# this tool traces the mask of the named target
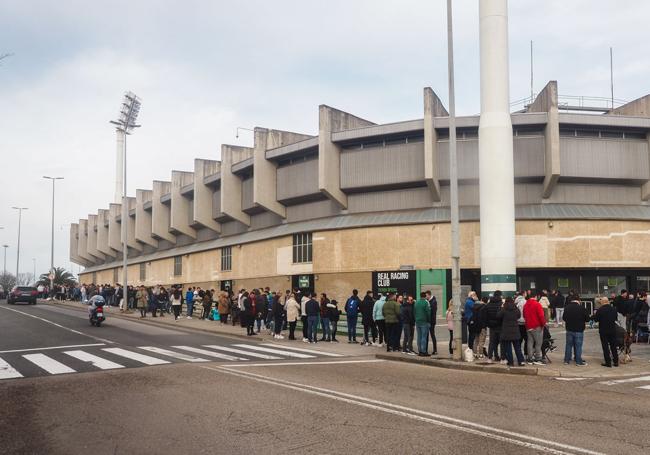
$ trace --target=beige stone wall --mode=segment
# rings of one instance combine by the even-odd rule
[[[390,226],[313,233],[313,264],[292,264],[292,240],[290,236],[232,247],[232,271],[220,272],[221,250],[215,250],[183,256],[183,276],[173,276],[173,257],[147,263],[147,277],[143,285],[182,283],[215,288],[220,280],[233,280],[234,289],[266,286],[284,291],[291,283],[288,278],[292,275],[315,273],[319,278],[315,282],[316,291],[333,293],[337,299],[348,294],[355,287],[364,292],[370,285],[371,271],[396,269],[403,265],[412,265],[419,269],[450,267],[450,224]],[[575,220],[545,221],[536,220],[516,222],[517,267],[522,268],[585,268],[650,267],[650,222],[640,221]],[[480,227],[478,222],[461,223],[461,267],[466,268],[480,268]],[[97,272],[97,283],[113,283],[113,268]],[[140,285],[138,264],[129,266],[129,281]],[[92,283],[92,273],[81,273],[80,282]]]
[[[352,293],[352,289],[358,289],[360,297],[366,294],[365,292],[372,289],[372,274],[369,270],[368,272],[355,272],[342,274],[340,273],[321,273],[317,274],[318,279],[314,280],[315,286],[315,291],[319,294],[325,292],[328,296],[328,298],[336,300],[342,305]]]

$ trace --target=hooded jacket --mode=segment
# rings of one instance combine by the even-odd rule
[[[536,299],[531,298],[526,301],[524,306],[523,315],[525,319],[525,325],[527,330],[531,330],[541,328],[543,328],[546,324],[544,313],[543,309],[541,305]]]
[[[493,330],[499,331],[501,326],[500,322],[497,317],[497,315],[501,308],[502,302],[500,298],[494,296],[490,298],[488,303],[483,310],[485,313],[485,319],[487,327]]]
[[[509,302],[498,312],[497,317],[501,322],[500,340],[505,341],[518,341],[521,337],[518,320],[520,316],[520,311],[514,303]]]
[[[399,322],[400,314],[400,308],[398,303],[394,300],[387,300],[384,304],[382,310],[383,315],[385,320],[387,324],[394,324]]]
[[[295,299],[295,298],[291,297],[287,299],[286,304],[287,322],[293,322],[297,320],[300,316],[300,306]]]
[[[375,303],[373,307],[373,317],[374,321],[384,320],[383,311],[383,307],[386,301],[386,297],[385,296],[381,296]]]
[[[564,311],[562,319],[566,324],[566,331],[571,332],[584,332],[585,328],[585,324],[590,319],[587,310],[576,301],[572,301],[566,305]]]
[[[359,311],[361,312],[363,324],[369,324],[373,322],[373,318],[374,300],[371,295],[366,295],[362,301],[359,306]]]
[[[431,322],[431,308],[429,303],[425,298],[420,298],[415,302],[414,307],[414,316],[416,324],[423,324]]]

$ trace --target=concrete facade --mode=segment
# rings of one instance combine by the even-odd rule
[[[242,181],[241,177],[232,171],[233,165],[253,157],[254,149],[252,148],[228,145],[223,144],[221,151],[222,162],[221,173],[220,210],[221,210],[220,219],[237,221],[249,227],[251,222],[249,215],[242,210]]]
[[[105,209],[98,209],[97,228],[97,249],[106,256],[108,256],[111,258],[105,258],[108,260],[116,257],[116,251],[109,247],[109,210]]]
[[[121,223],[117,221],[120,216],[121,218],[121,204],[113,203],[109,205],[109,211],[108,218],[109,222],[108,231],[108,244],[110,248],[118,252],[121,252],[123,248],[121,238]]]
[[[151,210],[152,216],[152,236],[155,238],[165,240],[171,243],[176,243],[176,237],[170,232],[171,220],[170,207],[162,202],[161,203],[161,198],[171,192],[171,182],[165,181],[153,181]]]
[[[219,173],[221,168],[221,161],[201,159],[194,159],[193,205],[193,221],[194,223],[218,233],[221,233],[221,226],[213,217],[213,205],[216,191],[205,183],[206,177]]]
[[[439,161],[438,152],[438,134],[436,128],[435,121],[436,117],[448,117],[449,114],[438,97],[430,87],[424,88],[424,174],[426,183],[430,190],[435,201],[441,201],[438,166]]]
[[[194,222],[193,211],[193,202],[181,194],[182,188],[186,186],[193,186],[194,182],[194,173],[174,170],[171,177],[171,196],[170,219],[170,231],[186,235],[196,240],[196,230],[191,226]]]
[[[100,261],[104,261],[105,257],[103,253],[98,249],[99,242],[98,241],[98,215],[88,214],[88,233],[87,250],[89,254],[96,258]]]
[[[136,189],[135,224],[135,240],[141,243],[146,244],[154,248],[158,248],[158,240],[152,236],[152,217],[151,210],[145,210],[145,204],[152,204],[153,192],[149,190]]]
[[[128,215],[126,220],[127,226],[127,241],[126,241],[128,248],[138,251],[142,251],[143,249],[142,244],[136,240],[136,217],[135,213],[132,215]],[[127,213],[135,212],[137,204],[135,197],[127,197]],[[120,240],[123,245],[124,243],[124,238],[120,234]],[[125,222],[123,219],[120,224]],[[122,234],[122,231],[119,232]]]

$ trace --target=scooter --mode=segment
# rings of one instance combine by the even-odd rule
[[[97,307],[92,311],[89,318],[90,320],[90,325],[100,327],[102,322],[105,321],[104,311],[103,308],[103,304],[99,305],[96,304]]]

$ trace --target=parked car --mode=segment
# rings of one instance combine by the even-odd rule
[[[8,297],[8,304],[14,304],[18,302],[23,302],[35,305],[37,302],[38,292],[35,287],[25,286],[15,286],[12,290]]]

